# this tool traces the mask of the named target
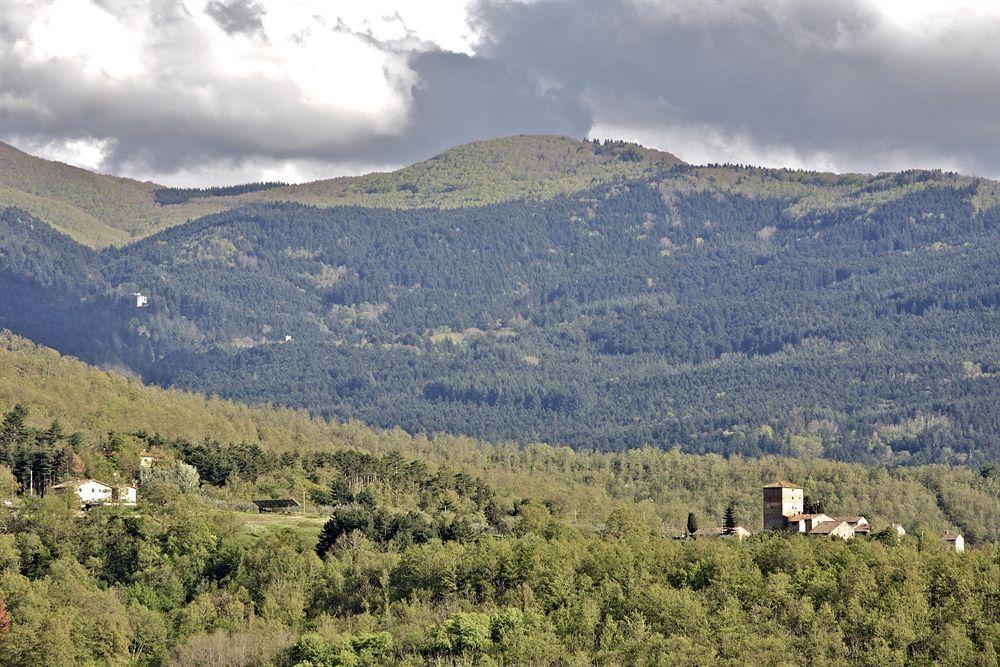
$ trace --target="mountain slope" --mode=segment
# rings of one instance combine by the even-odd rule
[[[1000,540],[997,477],[945,466],[909,467],[875,471],[858,464],[773,457],[749,460],[648,450],[609,454],[581,453],[535,444],[527,449],[446,435],[429,438],[392,431],[373,430],[357,423],[339,424],[311,418],[301,411],[254,407],[192,393],[144,386],[133,379],[97,369],[0,330],[0,417],[18,403],[28,408],[28,425],[44,429],[56,418],[65,433],[79,433],[86,448],[94,448],[112,433],[142,433],[193,442],[217,441],[227,445],[260,445],[266,452],[307,455],[350,450],[422,460],[433,465],[447,465],[484,478],[512,496],[543,498],[549,506],[571,508],[578,521],[600,523],[617,507],[643,500],[670,530],[682,531],[688,510],[709,517],[720,516],[726,502],[734,501],[749,528],[760,530],[760,481],[792,477],[810,488],[814,496],[827,499],[827,512],[864,512],[872,521],[901,521],[911,530],[921,527],[939,532],[958,524],[974,541]]]
[[[324,209],[286,204],[256,204],[177,226],[122,249],[93,252],[56,239],[28,217],[8,209],[0,218],[4,246],[23,249],[0,254],[0,269],[25,297],[0,313],[0,324],[93,362],[126,367],[152,381],[253,401],[304,407],[327,416],[419,431],[464,433],[489,439],[544,440],[602,449],[678,445],[692,452],[815,454],[876,462],[989,462],[999,455],[1000,418],[993,405],[998,388],[1000,225],[995,182],[932,172],[908,172],[871,177],[729,167],[671,166],[643,177],[545,201],[522,201],[452,210]],[[129,294],[140,289],[151,297],[149,308],[136,309]],[[67,271],[49,251],[58,245],[76,268]]]
[[[519,136],[477,142],[452,149],[428,160],[394,172],[331,179],[228,196],[201,196],[179,204],[161,205],[156,201],[156,191],[169,190],[152,183],[97,174],[71,166],[38,158],[0,143],[0,207],[19,207],[92,248],[119,245],[185,221],[259,201],[288,201],[319,206],[352,205],[403,208],[430,206],[450,208],[494,203],[516,199],[545,199],[627,177],[634,177],[661,167],[681,163],[675,156],[629,144],[611,142],[603,145],[552,136]]]
[[[589,454],[538,445],[520,449],[447,436],[433,439],[318,422],[298,413],[240,406],[193,394],[151,389],[0,332],[0,548],[1,663],[5,665],[108,664],[247,664],[300,665],[492,662],[498,664],[674,664],[798,664],[806,661],[845,664],[963,664],[971,654],[992,665],[1000,565],[996,561],[1000,491],[996,467],[981,471],[943,466],[874,468],[819,459],[727,459],[645,449],[625,453]],[[806,485],[808,500],[835,516],[864,515],[873,534],[848,541],[762,530],[761,485],[788,477]],[[81,511],[73,495],[52,492],[56,481],[83,476],[119,487],[138,477],[135,505],[103,504]],[[756,533],[738,541],[709,537],[723,512]],[[258,513],[250,500],[302,498],[295,514]],[[938,536],[958,528],[968,540],[962,555]],[[152,449],[155,459],[145,468],[140,453]],[[901,540],[891,522],[902,522],[908,533]]]

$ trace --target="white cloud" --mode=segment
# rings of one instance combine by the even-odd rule
[[[36,64],[54,61],[72,62],[85,77],[96,78],[120,79],[142,75],[140,32],[135,30],[136,26],[125,25],[112,14],[94,4],[69,0],[61,0],[54,3],[33,5],[29,15],[23,16],[19,8],[7,8],[7,12],[26,20],[22,28],[22,37],[15,41],[11,51]]]
[[[0,138],[20,147],[83,166],[175,184],[216,184],[263,179],[297,181],[405,164],[464,141],[506,134],[541,132],[633,139],[697,163],[729,161],[820,169],[870,171],[928,165],[1000,176],[1000,4],[994,1],[841,3],[499,3],[450,0],[399,3],[383,0],[335,3],[318,0],[198,0],[129,2],[69,0],[50,3],[7,3],[0,14]]]

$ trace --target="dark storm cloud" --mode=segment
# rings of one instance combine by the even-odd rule
[[[288,77],[233,73],[221,76],[204,67],[211,59],[211,37],[197,29],[184,7],[153,3],[150,18],[156,27],[142,54],[146,76],[111,79],[80,75],[80,64],[72,59],[31,60],[5,45],[3,80],[3,121],[0,138],[15,138],[25,149],[82,138],[108,139],[102,170],[113,172],[169,174],[213,164],[232,166],[251,160],[277,162],[302,159],[345,164],[402,164],[426,158],[456,144],[477,139],[519,133],[554,133],[584,136],[591,126],[589,113],[579,96],[558,85],[542,88],[530,74],[494,60],[441,51],[420,42],[382,43],[367,34],[356,33],[357,38],[382,51],[399,72],[386,72],[409,105],[404,118],[388,127],[378,112],[332,110],[309,99],[310,92]],[[209,3],[208,12],[226,31],[260,31],[260,11],[251,5]],[[328,68],[353,67],[351,62],[330,62]],[[331,30],[350,33],[342,24]],[[329,28],[318,22],[316,34]],[[0,30],[13,29],[0,20]]]
[[[578,97],[557,86],[542,89],[530,75],[493,60],[433,50],[421,43],[380,43],[368,34],[356,34],[359,39],[383,52],[398,71],[385,74],[396,79],[397,93],[409,101],[404,118],[388,127],[378,112],[332,109],[308,99],[310,92],[288,77],[233,73],[221,77],[203,65],[211,60],[211,37],[198,30],[182,6],[155,4],[150,17],[156,27],[142,54],[147,76],[114,79],[80,76],[80,64],[71,58],[34,61],[4,47],[2,139],[16,138],[25,148],[83,138],[109,139],[102,169],[116,174],[137,172],[168,174],[213,164],[232,166],[251,160],[276,162],[301,159],[353,164],[400,164],[423,159],[458,143],[489,137],[526,132],[585,135],[591,125],[588,111]],[[223,27],[229,30],[247,30],[259,27],[259,15],[235,13],[229,4]],[[330,62],[327,68],[354,67],[352,62]],[[221,20],[213,5],[208,6],[214,20]],[[339,33],[351,32],[341,25],[334,28]]]
[[[575,91],[561,86],[543,90],[535,79],[526,73],[496,60],[437,51],[414,54],[408,61],[420,78],[413,91],[413,105],[411,111],[411,130],[401,146],[410,155],[426,155],[437,151],[441,148],[482,138],[518,134],[562,134],[583,138],[593,124],[590,113]]]
[[[949,26],[922,25],[915,29],[895,26],[873,6],[860,3],[717,4],[713,3],[481,3],[474,14],[484,41],[480,53],[581,91],[598,121],[626,127],[649,128],[707,124],[761,145],[786,146],[798,152],[840,155],[860,168],[879,169],[890,153],[908,155],[918,160],[960,165],[964,171],[1000,176],[1000,72],[997,21],[959,12],[947,18]]]
[[[996,22],[953,15],[949,27],[895,28],[879,12],[864,4],[632,3],[485,3],[474,7],[473,22],[481,41],[474,56],[447,52],[411,36],[392,43],[321,20],[302,28],[301,40],[353,35],[386,56],[385,75],[405,111],[321,104],[281,64],[266,77],[248,70],[220,72],[211,66],[218,31],[205,29],[178,3],[147,4],[107,3],[101,10],[127,17],[145,12],[154,28],[142,35],[141,76],[108,77],[81,73],[80,61],[67,57],[31,58],[25,31],[30,19],[13,10],[0,15],[0,56],[3,60],[0,137],[28,148],[84,138],[107,140],[104,170],[121,173],[171,174],[204,167],[306,160],[343,164],[405,164],[473,139],[524,133],[548,133],[582,137],[596,127],[618,127],[622,133],[665,137],[656,147],[690,157],[669,142],[707,128],[745,143],[740,161],[761,162],[787,148],[809,165],[832,163],[849,169],[875,171],[906,166],[955,166],[965,172],[1000,177],[1000,81]],[[210,2],[205,11],[226,33],[263,36],[266,16],[258,3]],[[356,66],[352,61],[323,62],[330,71]],[[350,101],[357,91],[344,86],[336,95]],[[704,159],[733,159],[732,154],[708,155]],[[275,46],[256,39],[255,49]]]
[[[263,27],[262,18],[265,12],[264,7],[257,2],[249,0],[232,0],[228,2],[221,0],[213,0],[206,5],[206,12],[227,34],[244,34],[250,36],[257,34],[263,34]]]

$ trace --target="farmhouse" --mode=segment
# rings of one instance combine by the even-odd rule
[[[135,485],[121,485],[113,487],[93,479],[79,479],[63,482],[50,487],[51,491],[58,493],[75,493],[79,499],[81,506],[87,507],[111,504],[135,505],[137,501],[137,491]]]
[[[960,533],[947,532],[942,537],[942,541],[957,552],[960,553],[964,552],[964,538]]]
[[[111,502],[113,493],[112,487],[93,479],[77,479],[50,486],[50,490],[59,493],[75,493],[79,498],[81,504],[86,506],[106,503]]]
[[[123,505],[135,505],[137,502],[137,487],[133,484],[116,486],[113,495],[113,501]]]
[[[832,538],[851,539],[857,535],[867,536],[870,532],[870,525],[867,519],[861,515],[833,517],[823,513],[804,513],[804,491],[802,487],[786,480],[779,480],[763,487],[764,530],[788,531],[803,534],[824,536]]]
[[[140,468],[152,468],[161,458],[160,456],[152,452],[146,451],[142,451],[139,456],[139,462]]]
[[[851,539],[855,536],[855,532],[852,526],[846,521],[831,520],[820,523],[809,531],[809,535],[818,535],[832,538]]]
[[[862,535],[866,536],[870,534],[871,530],[868,520],[862,516],[846,516],[842,517],[834,517],[835,520],[845,522],[849,524],[856,535]]]

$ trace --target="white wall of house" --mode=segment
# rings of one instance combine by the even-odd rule
[[[87,504],[106,502],[112,500],[112,487],[93,480],[89,480],[80,483],[75,490],[82,503]]]
[[[135,487],[129,485],[125,486],[122,486],[117,489],[117,501],[126,505],[135,505],[137,501],[137,492]]]

